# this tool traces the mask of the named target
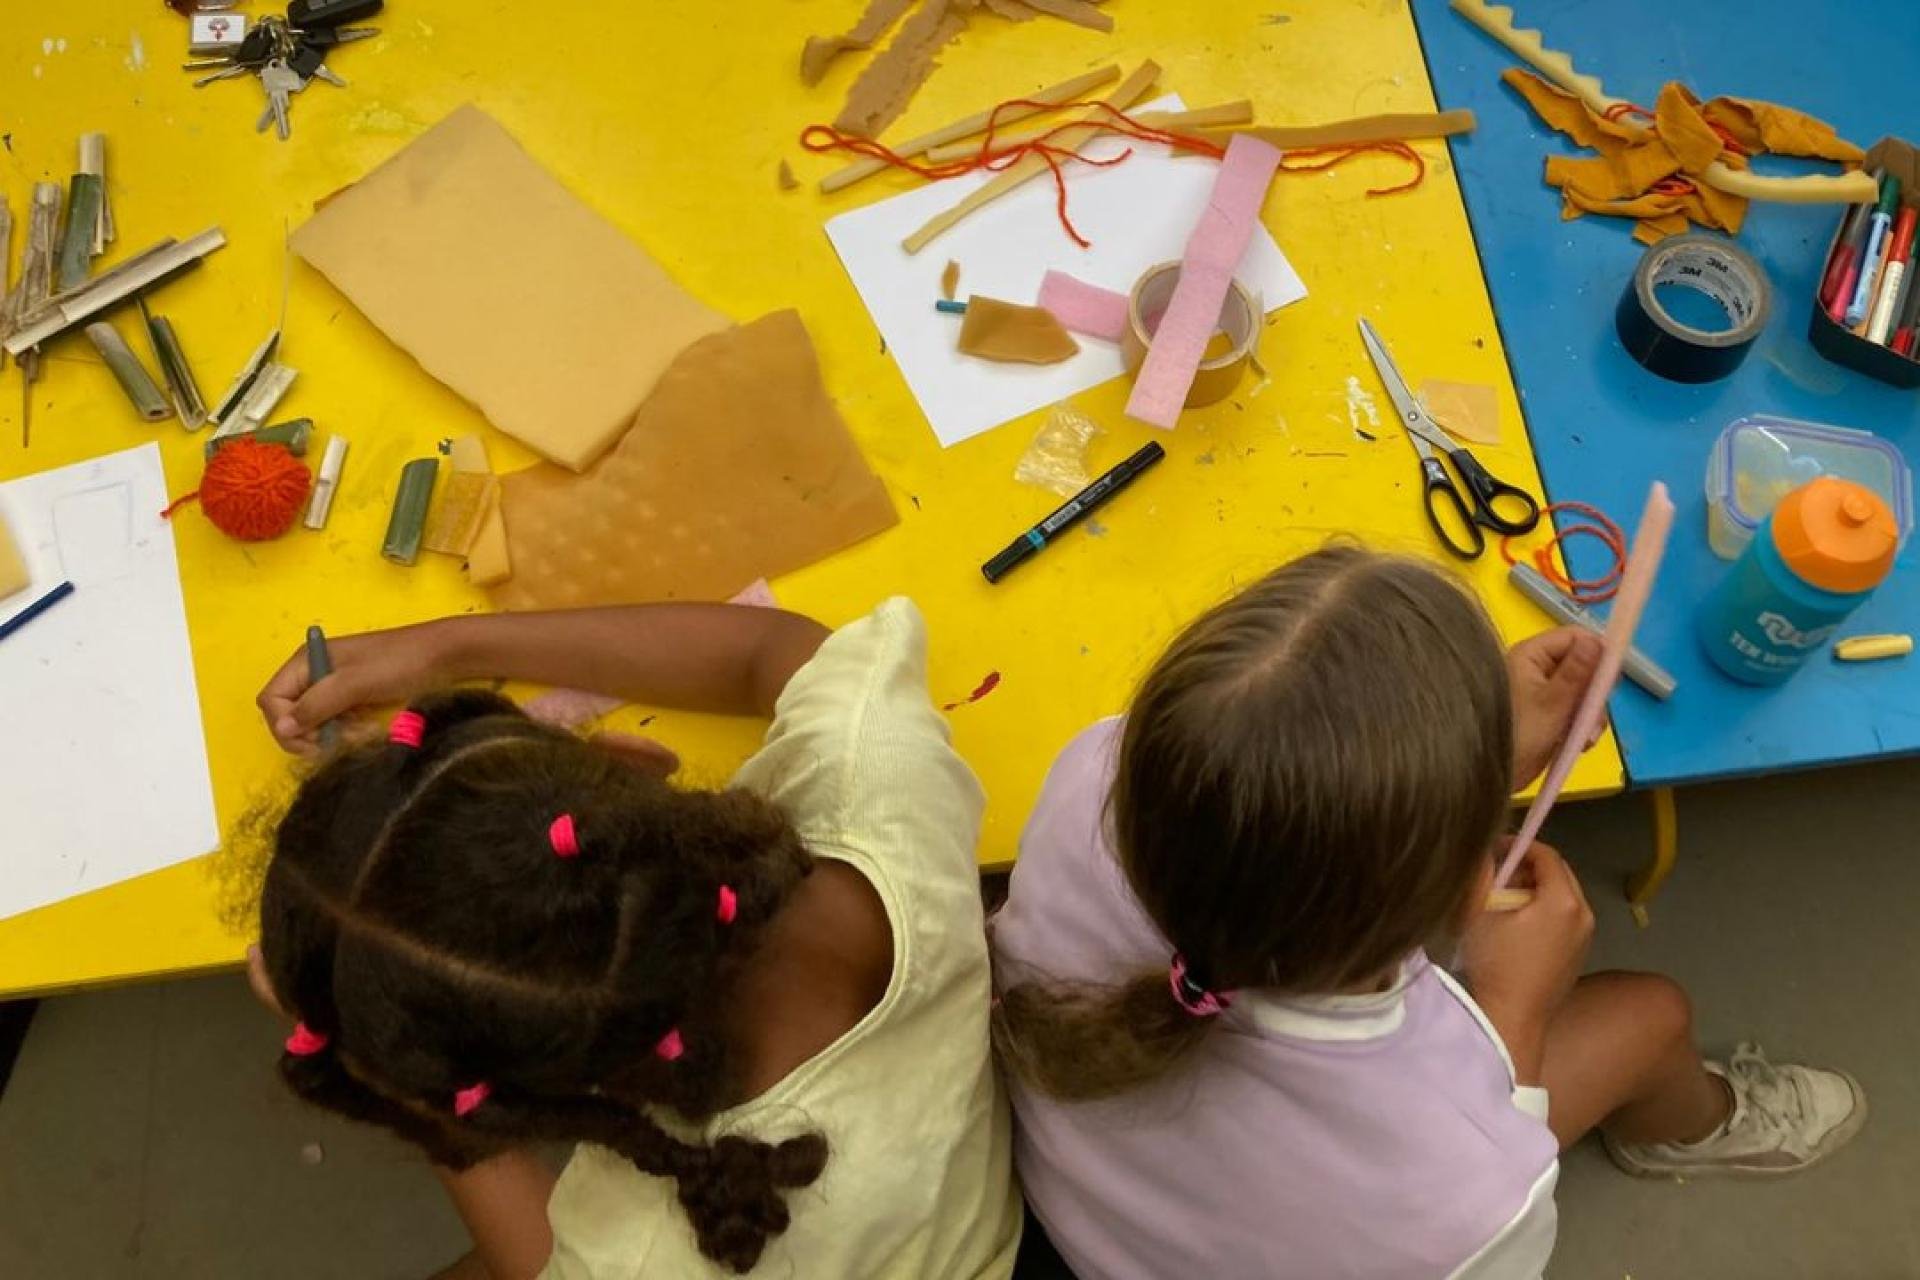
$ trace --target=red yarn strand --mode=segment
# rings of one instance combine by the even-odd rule
[[[1177,151],[1222,158],[1224,149],[1207,140],[1147,126],[1108,102],[1088,101],[1054,104],[1025,99],[1008,99],[993,107],[979,146],[972,155],[932,165],[903,157],[875,139],[842,132],[828,125],[809,125],[799,137],[801,147],[816,154],[845,151],[880,161],[929,180],[941,180],[979,171],[1002,172],[1028,155],[1037,155],[1047,164],[1055,185],[1057,217],[1069,237],[1083,249],[1092,245],[1071,222],[1063,163],[1070,160],[1101,168],[1119,164],[1134,154],[1131,146],[1111,158],[1094,158],[1074,149],[1055,145],[1052,140],[1065,131],[1100,124],[1103,131],[1139,142],[1161,143]],[[1074,110],[1084,108],[1106,117],[1105,121],[1083,118],[1065,121],[1013,146],[995,146],[1002,112],[1014,108]]]
[[[980,171],[1001,172],[1028,155],[1038,155],[1047,165],[1056,188],[1056,214],[1067,235],[1080,247],[1092,247],[1071,221],[1063,164],[1072,160],[1099,168],[1119,164],[1134,154],[1131,146],[1112,157],[1097,159],[1071,148],[1055,145],[1052,140],[1065,131],[1097,124],[1103,131],[1138,142],[1161,143],[1175,151],[1223,158],[1225,149],[1210,140],[1148,126],[1119,108],[1102,101],[1080,101],[1057,104],[1014,98],[997,104],[991,111],[979,146],[971,155],[932,165],[904,157],[875,139],[842,132],[828,125],[809,125],[798,137],[802,148],[816,154],[844,151],[879,161],[933,182]],[[1413,165],[1413,177],[1394,186],[1367,189],[1367,197],[1388,196],[1421,186],[1427,170],[1422,156],[1403,141],[1385,141],[1347,145],[1303,148],[1285,152],[1279,173],[1324,171],[1368,151],[1398,156]],[[1011,146],[995,146],[1002,112],[1015,107],[1050,111],[1084,109],[1095,114],[1062,122],[1029,139]],[[1294,157],[1320,158],[1293,164]]]
[[[175,500],[163,509],[160,513],[161,519],[171,519],[176,511],[187,504],[197,500],[200,496],[200,491],[196,489]]]
[[[1650,123],[1644,127],[1658,137],[1657,113],[1627,101],[1614,102],[1603,114],[1603,119],[1617,123],[1629,115],[1643,118]],[[1700,187],[1693,180],[1682,174],[1673,174],[1654,183],[1647,191],[1652,194],[1682,197],[1696,193]],[[1718,136],[1726,150],[1734,156],[1745,158],[1753,154],[1725,126],[1702,115],[1708,127]]]

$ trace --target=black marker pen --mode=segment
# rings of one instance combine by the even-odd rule
[[[996,583],[1017,566],[1040,551],[1054,538],[1101,506],[1148,468],[1164,458],[1165,450],[1158,443],[1149,443],[1107,472],[983,565],[982,572],[989,583]]]

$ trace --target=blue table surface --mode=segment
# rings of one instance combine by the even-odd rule
[[[1678,677],[1678,692],[1663,704],[1624,682],[1610,705],[1632,783],[1652,786],[1920,752],[1920,658],[1841,665],[1823,651],[1783,687],[1756,689],[1734,683],[1709,664],[1692,633],[1694,606],[1728,568],[1707,548],[1704,480],[1711,444],[1728,423],[1755,412],[1872,430],[1920,466],[1920,391],[1901,391],[1824,360],[1806,340],[1817,276],[1842,206],[1753,205],[1738,241],[1764,266],[1774,286],[1772,317],[1740,370],[1723,381],[1694,387],[1665,381],[1638,367],[1617,341],[1612,313],[1642,251],[1627,220],[1594,217],[1562,222],[1559,195],[1541,182],[1545,156],[1581,150],[1545,127],[1497,76],[1518,60],[1439,0],[1414,0],[1413,6],[1439,104],[1476,110],[1479,128],[1452,146],[1485,274],[1549,497],[1595,503],[1631,531],[1653,480],[1666,482],[1678,507],[1674,534],[1637,643]],[[1551,3],[1519,1],[1518,24],[1543,30],[1548,48],[1571,52],[1578,70],[1599,76],[1609,92],[1650,107],[1664,83],[1677,78],[1704,99],[1722,94],[1782,102],[1825,119],[1863,148],[1890,134],[1920,142],[1920,3],[1890,0],[1810,7],[1801,0],[1617,0]],[[1880,592],[1853,616],[1843,634],[1920,631],[1920,548],[1909,545]],[[1577,537],[1566,545],[1575,572],[1594,573],[1608,561],[1600,547]],[[1810,165],[1761,159],[1762,171]]]

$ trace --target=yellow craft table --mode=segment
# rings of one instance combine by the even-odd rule
[[[1402,162],[1367,156],[1330,173],[1277,178],[1264,217],[1311,291],[1269,324],[1262,349],[1272,377],[1159,433],[1123,418],[1120,382],[1077,396],[1075,406],[1106,427],[1089,462],[1098,472],[1153,437],[1171,456],[1104,513],[1100,537],[1081,530],[996,588],[983,583],[977,565],[1058,502],[1011,477],[1043,414],[1011,423],[950,450],[940,449],[822,233],[823,219],[911,182],[888,174],[822,198],[812,183],[839,160],[804,155],[794,141],[803,124],[831,118],[860,61],[847,58],[812,90],[795,73],[806,35],[851,23],[858,2],[730,5],[691,0],[527,6],[502,0],[389,0],[381,38],[340,50],[330,64],[352,87],[313,85],[295,100],[290,143],[253,132],[263,98],[250,77],[195,90],[181,69],[186,25],[156,1],[72,0],[58,5],[7,4],[0,18],[0,187],[18,212],[34,179],[67,179],[80,132],[106,131],[118,254],[219,224],[231,245],[160,295],[210,396],[278,320],[289,275],[283,359],[302,371],[281,416],[306,415],[353,443],[329,529],[244,547],[190,513],[179,520],[179,553],[219,814],[228,827],[291,779],[253,707],[253,694],[316,620],[336,634],[486,607],[451,559],[428,557],[411,570],[382,561],[378,548],[399,467],[446,437],[482,430],[502,471],[531,459],[387,341],[317,274],[283,255],[285,229],[462,102],[482,104],[589,204],[627,231],[698,297],[741,321],[792,305],[813,333],[830,391],[901,511],[898,529],[772,585],[781,604],[839,624],[895,592],[916,597],[931,624],[933,697],[957,700],[997,670],[997,691],[950,714],[956,741],[991,796],[981,863],[1005,865],[1052,756],[1078,728],[1119,708],[1155,653],[1186,618],[1274,564],[1342,534],[1444,560],[1419,510],[1416,460],[1389,418],[1371,443],[1355,433],[1349,385],[1385,402],[1355,334],[1355,316],[1372,317],[1411,379],[1442,377],[1497,386],[1506,441],[1481,451],[1495,472],[1540,491],[1447,148],[1422,142],[1428,181],[1413,193],[1369,200],[1363,190],[1401,180]],[[1413,23],[1401,0],[1283,5],[1257,0],[1181,5],[1111,0],[1118,31],[1108,36],[1045,19],[1015,26],[981,12],[895,128],[902,137],[1104,62],[1160,62],[1162,83],[1197,104],[1251,97],[1262,123],[1297,123],[1434,107]],[[244,858],[218,854],[0,923],[0,997],[231,966],[249,937]],[[89,347],[69,339],[52,346],[34,398],[31,447],[22,449],[18,372],[0,380],[0,479],[159,439],[173,493],[197,484],[201,438],[137,420]],[[695,781],[718,781],[756,745],[759,725],[664,713],[648,729],[683,751]],[[1544,629],[1547,620],[1503,585],[1500,557],[1490,553],[1468,571],[1511,640]],[[1591,795],[1622,786],[1620,758],[1610,738],[1581,762],[1573,788]],[[803,184],[787,192],[775,176],[785,157]],[[74,804],[102,801],[76,778]]]

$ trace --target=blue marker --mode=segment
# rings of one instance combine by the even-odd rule
[[[62,600],[73,594],[75,588],[71,582],[62,582],[26,607],[19,613],[0,625],[0,640],[7,638]]]
[[[1881,178],[1879,199],[1871,220],[1871,231],[1854,293],[1844,314],[1844,323],[1850,327],[1865,321],[1872,302],[1881,267],[1888,251],[1890,230],[1899,205],[1900,180],[1888,173]]]

